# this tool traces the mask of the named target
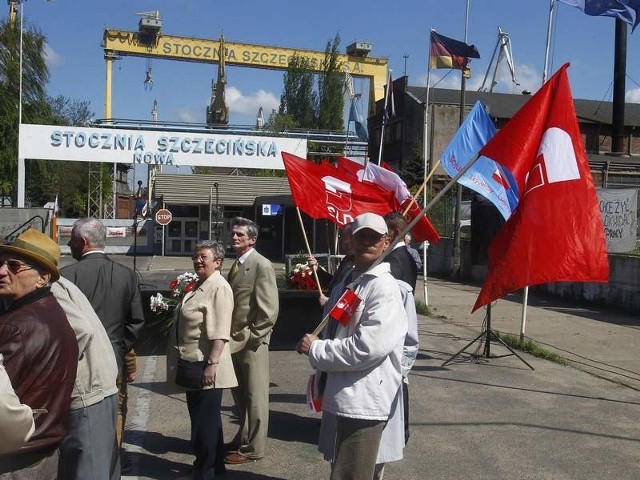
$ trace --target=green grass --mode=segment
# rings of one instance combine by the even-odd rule
[[[536,357],[545,359],[561,365],[568,365],[568,361],[563,357],[555,353],[541,347],[530,339],[522,340],[514,335],[502,334],[498,332],[493,332],[505,343],[514,349],[526,352]]]
[[[416,312],[418,314],[432,317],[433,318],[439,318],[443,319],[448,318],[444,315],[440,315],[431,310],[431,308],[423,302],[419,300],[415,300]]]

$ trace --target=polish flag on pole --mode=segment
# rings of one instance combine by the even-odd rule
[[[577,121],[567,73],[568,64],[565,64],[516,114],[487,144],[479,153],[498,163],[512,174],[518,186],[519,198],[517,208],[489,246],[489,271],[473,310],[526,286],[558,281],[605,282],[610,278],[603,224],[595,189]]]

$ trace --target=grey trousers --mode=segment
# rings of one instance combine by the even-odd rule
[[[334,460],[331,471],[330,480],[371,480],[374,476],[378,451],[381,437],[386,421],[365,420],[336,416],[336,447]]]
[[[118,397],[116,393],[93,405],[71,411],[67,434],[61,444],[60,449],[59,478],[67,480],[82,480],[86,479],[105,480],[112,478],[120,478],[120,471],[113,472],[112,459],[116,449],[116,418],[118,406]]]
[[[268,344],[262,344],[255,352],[247,348],[231,355],[239,386],[232,390],[234,401],[238,410],[240,428],[232,443],[238,445],[240,453],[252,459],[260,459],[265,455],[269,417],[269,348]]]

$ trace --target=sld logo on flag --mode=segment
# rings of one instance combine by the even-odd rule
[[[538,188],[547,184],[580,179],[580,174],[576,157],[571,138],[567,132],[557,127],[551,127],[544,132],[536,161],[533,165],[527,177],[525,195]]]
[[[325,188],[327,209],[331,218],[335,219],[337,224],[342,225],[354,221],[354,217],[351,213],[352,207],[351,185],[347,182],[331,176],[326,176],[322,178]]]

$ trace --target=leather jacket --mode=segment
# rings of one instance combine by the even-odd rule
[[[74,384],[78,362],[78,348],[74,332],[70,326],[64,312],[47,287],[31,293],[13,302],[0,317],[0,352],[4,357],[5,367],[12,384],[21,402],[30,406],[34,411],[36,430],[31,439],[19,450],[6,454],[11,457],[23,454],[50,451],[57,447],[65,435],[68,423],[71,395]]]

